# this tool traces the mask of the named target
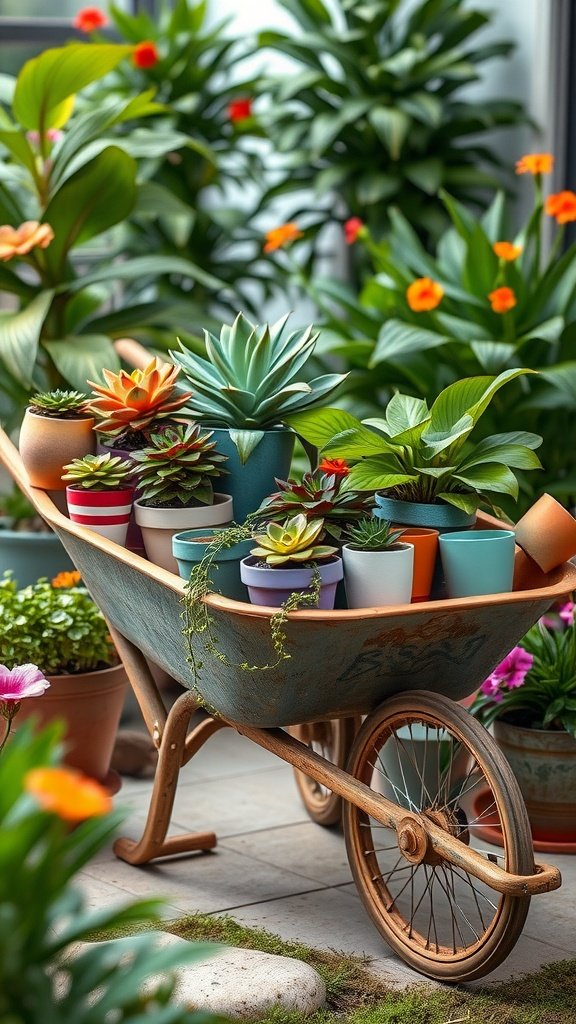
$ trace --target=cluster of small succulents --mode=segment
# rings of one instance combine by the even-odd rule
[[[114,490],[127,486],[130,479],[134,473],[134,466],[130,461],[124,460],[109,453],[97,455],[89,454],[81,458],[75,459],[63,468],[68,471],[62,476],[62,480],[69,484],[86,489],[97,490]]]
[[[31,412],[41,416],[59,418],[76,418],[89,415],[87,405],[88,399],[86,395],[74,390],[63,390],[57,389],[52,391],[38,393],[32,396],[29,407]]]
[[[134,470],[137,475],[142,504],[157,506],[190,506],[213,503],[213,481],[227,472],[223,465],[227,457],[216,451],[216,443],[211,441],[212,432],[202,432],[199,425],[184,425],[168,426],[151,434],[149,446],[133,454]]]
[[[390,522],[376,518],[366,518],[349,527],[347,534],[347,540],[348,546],[355,550],[370,551],[384,551],[394,546],[401,537],[404,530],[392,530]]]

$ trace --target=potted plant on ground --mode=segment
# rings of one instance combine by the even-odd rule
[[[179,569],[172,553],[172,537],[182,530],[215,526],[233,521],[233,498],[228,494],[214,492],[213,481],[228,473],[223,465],[227,457],[218,452],[211,431],[203,433],[199,424],[168,426],[150,435],[150,446],[133,453],[140,495],[134,503],[136,521],[142,531],[147,556],[151,561],[177,574]]]
[[[20,590],[9,573],[0,580],[0,647],[3,663],[9,668],[25,663],[36,664],[50,682],[50,688],[39,698],[29,698],[20,710],[16,724],[32,715],[43,724],[57,718],[65,721],[66,763],[97,779],[114,784],[114,778],[109,774],[110,762],[127,686],[127,677],[112,642],[105,619],[85,588],[80,583],[79,572],[63,572],[50,581],[43,579]]]
[[[401,524],[444,529],[471,526],[481,503],[494,509],[494,495],[508,495],[515,499],[518,494],[518,482],[512,470],[542,468],[534,451],[542,442],[538,435],[519,431],[489,436],[472,445],[469,436],[499,389],[512,380],[533,370],[510,369],[494,377],[465,378],[446,387],[429,408],[426,401],[398,393],[388,403],[384,417],[361,422],[347,412],[335,409],[312,410],[292,414],[286,419],[305,440],[319,448],[326,456],[344,458],[353,464],[342,485],[343,490],[376,491],[376,502],[387,519]]]
[[[254,538],[257,546],[251,549],[251,555],[241,561],[241,578],[248,588],[250,599],[253,604],[279,607],[295,593],[309,594],[318,591],[317,607],[324,609],[333,609],[337,584],[343,575],[342,560],[337,554],[337,547],[317,544],[324,534],[324,523],[322,519],[307,520],[302,513],[282,523],[269,522],[264,533],[255,533]]]
[[[19,448],[22,459],[32,485],[48,490],[63,490],[62,477],[63,467],[73,459],[95,450],[95,440],[93,432],[94,420],[87,407],[87,396],[77,391],[57,389],[53,391],[35,394],[32,398],[25,414],[20,431]]]
[[[412,545],[401,541],[402,530],[392,530],[389,522],[375,518],[366,518],[356,523],[348,529],[346,541],[342,549],[345,588],[349,608],[376,607],[387,605],[398,605],[410,603],[413,579],[414,549]]]
[[[66,483],[66,497],[70,519],[93,530],[118,544],[124,544],[131,512],[134,490],[130,483],[133,473],[133,463],[107,453],[98,455],[89,454],[73,461],[63,468],[67,471],[62,478]]]
[[[73,564],[58,537],[41,518],[15,484],[10,494],[0,495],[0,574],[9,569],[24,587],[34,582],[41,576],[52,577],[61,569],[74,569]]]
[[[542,618],[496,668],[482,685],[471,710],[487,727],[492,726],[495,737],[514,770],[527,807],[535,842],[541,844],[572,844],[572,852],[576,852],[576,628],[574,624],[575,605],[571,601]],[[478,794],[476,803],[485,823],[490,826],[490,808],[482,808],[482,794]]]
[[[328,374],[308,381],[299,379],[300,371],[313,353],[318,336],[311,326],[286,334],[287,315],[273,325],[255,326],[240,313],[232,326],[223,325],[219,338],[205,330],[206,358],[183,348],[169,354],[175,363],[180,366],[193,389],[193,397],[189,404],[193,419],[213,427],[218,449],[228,456],[230,476],[229,487],[233,497],[237,521],[243,522],[273,490],[275,477],[286,478],[289,471],[294,442],[294,433],[283,425],[289,413],[316,403],[327,396],[345,379],[346,375]]]

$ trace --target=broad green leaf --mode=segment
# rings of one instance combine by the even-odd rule
[[[556,316],[537,325],[517,339],[517,343],[518,347],[529,341],[537,339],[553,343],[559,340],[565,328],[565,319],[561,316]]]
[[[472,293],[486,297],[495,286],[499,267],[498,260],[480,224],[476,225],[469,237],[466,258],[463,270],[463,280],[465,285]]]
[[[388,403],[385,417],[389,430],[390,435],[394,437],[401,434],[405,431],[424,423],[429,419],[429,411],[426,400],[397,393],[392,396]]]
[[[404,171],[406,178],[427,194],[432,196],[436,195],[442,182],[444,166],[441,160],[437,158],[432,157],[425,159],[411,162],[406,164]]]
[[[454,478],[471,487],[481,491],[493,491],[508,494],[514,498],[518,497],[518,484],[515,476],[506,466],[493,463],[469,468],[464,472],[454,474]]]
[[[328,455],[348,459],[363,458],[375,454],[383,453],[389,451],[389,443],[387,439],[364,426],[360,425],[354,428],[344,430],[336,435],[323,446],[323,451]]]
[[[452,220],[454,226],[459,235],[467,242],[468,242],[476,227],[476,220],[471,212],[448,193],[442,189],[439,194]]]
[[[467,472],[470,467],[491,463],[499,463],[509,467],[528,470],[541,469],[542,466],[532,447],[528,447],[521,444],[501,443],[498,438],[506,435],[494,435],[481,442],[474,449],[460,464],[458,468],[459,473]],[[531,435],[536,441],[535,448],[541,443],[541,439],[536,435]]]
[[[401,154],[402,148],[412,124],[411,118],[401,110],[395,107],[372,106],[368,112],[368,120],[385,146],[393,160],[398,160]]]
[[[264,431],[234,429],[230,429],[230,439],[237,449],[242,465],[246,464],[250,456],[264,437]]]
[[[456,507],[470,515],[474,514],[481,503],[481,499],[479,495],[473,494],[462,494],[450,492],[440,492],[435,496]]]
[[[126,218],[133,208],[136,195],[136,165],[133,159],[116,147],[110,147],[68,179],[51,200],[45,212],[45,221],[53,226],[55,233],[54,240],[46,251],[46,262],[56,277],[61,275],[62,268],[72,248],[102,233]]]
[[[320,408],[290,414],[284,418],[284,422],[316,448],[321,449],[337,434],[350,429],[355,429],[360,425],[358,420],[348,412],[334,408]]]
[[[316,157],[320,157],[348,125],[355,122],[370,110],[372,104],[371,100],[350,99],[344,102],[336,113],[320,114],[313,120],[309,140],[310,148]]]
[[[36,158],[24,133],[17,131],[10,131],[2,130],[0,133],[0,141],[16,159],[20,163],[24,165],[33,177],[36,175]]]
[[[75,389],[87,392],[87,380],[99,380],[103,368],[118,372],[120,368],[120,361],[110,339],[104,336],[92,335],[77,335],[58,341],[44,342],[44,345],[56,367],[68,384]]]
[[[505,210],[506,196],[503,191],[498,191],[490,206],[481,219],[481,223],[487,237],[492,244],[498,241],[505,240]]]
[[[502,342],[473,340],[470,344],[470,347],[482,368],[491,374],[499,372],[506,364],[510,362],[516,351],[516,347],[512,344]]]
[[[420,352],[440,347],[448,343],[451,339],[436,332],[422,328],[416,327],[399,320],[389,320],[382,326],[379,337],[368,367],[373,367],[385,361],[402,362],[403,356],[413,352]]]
[[[49,291],[39,294],[19,312],[0,314],[0,358],[17,382],[27,388],[33,387],[33,374],[36,362],[41,330],[53,298],[53,292]]]
[[[365,459],[351,467],[349,474],[344,478],[341,487],[342,491],[354,490],[365,491],[374,491],[393,487],[417,480],[416,475],[390,469],[386,461],[381,458]]]
[[[102,77],[113,69],[133,51],[131,46],[108,44],[79,44],[73,43],[66,46],[47,50],[24,65],[18,77],[13,100],[13,114],[21,125],[27,129],[43,132],[56,125],[61,104],[86,86]]]
[[[543,379],[557,388],[572,401],[576,404],[576,360],[558,364],[550,369],[546,368],[541,370],[540,374]]]
[[[436,399],[431,408],[430,433],[448,433],[455,429],[464,416],[469,416],[471,420],[470,429],[478,420],[487,407],[495,393],[503,386],[521,375],[537,372],[523,367],[507,370],[495,377],[471,377],[462,379],[448,386]]]
[[[126,281],[133,280],[139,281],[141,278],[148,277],[154,278],[164,274],[173,274],[197,281],[212,290],[220,292],[229,290],[226,283],[206,272],[194,263],[183,258],[159,255],[138,257],[129,260],[113,263],[86,274],[80,279],[67,283],[62,290],[73,291],[101,282],[122,280]]]

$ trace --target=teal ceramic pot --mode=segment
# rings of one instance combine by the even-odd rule
[[[458,598],[489,594],[511,592],[513,583],[515,544],[515,533],[510,530],[471,530],[442,534],[439,538],[440,553],[449,597]]]
[[[61,571],[71,571],[75,568],[60,540],[54,533],[19,532],[7,529],[0,529],[0,577],[5,570],[11,570],[14,578],[20,588],[33,584],[41,577],[46,577],[50,580]]]
[[[211,585],[214,591],[234,600],[248,602],[248,592],[240,578],[240,560],[248,556],[254,544],[253,539],[247,539],[219,552],[213,564],[213,569],[210,576]],[[195,529],[177,533],[172,540],[172,553],[177,562],[180,577],[188,581],[193,567],[202,559],[209,545],[209,539],[219,532],[214,529]]]
[[[217,445],[217,450],[228,457],[225,467],[229,474],[222,478],[222,488],[233,497],[234,516],[237,523],[243,523],[249,513],[258,509],[264,499],[276,490],[275,478],[288,479],[295,440],[295,434],[287,428],[277,428],[265,431],[262,439],[250,455],[246,463],[242,464],[236,447],[230,437],[228,429],[207,427],[214,433],[213,439]]]
[[[382,513],[375,513],[380,518],[384,518],[400,525],[404,525],[442,530],[461,530],[474,525],[477,516],[468,514],[461,510],[444,502],[440,502],[432,504],[408,502],[388,497],[380,493],[375,493],[376,504]]]

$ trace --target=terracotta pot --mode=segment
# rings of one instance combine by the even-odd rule
[[[514,771],[526,804],[534,840],[562,843],[576,843],[576,741],[567,732],[523,728],[498,719],[494,723],[494,736]]]
[[[420,529],[409,527],[403,531],[400,540],[413,546],[414,550],[414,563],[412,593],[411,602],[419,602],[428,600],[431,592],[438,550],[438,543],[439,531],[431,529]]]
[[[64,491],[66,486],[62,481],[63,467],[73,460],[95,452],[96,448],[96,438],[93,430],[94,418],[89,416],[75,419],[39,416],[27,409],[21,427],[19,442],[20,454],[32,485],[47,490],[57,490]]]
[[[557,501],[547,493],[540,497],[515,526],[516,542],[537,564],[544,572],[548,572],[576,555],[576,519]]]
[[[172,552],[172,539],[175,534],[185,530],[216,526],[227,524],[233,520],[233,504],[231,496],[215,492],[213,504],[188,508],[157,508],[146,506],[138,499],[133,503],[136,522],[141,529],[146,553],[149,560],[175,574],[179,573],[177,562]]]
[[[120,664],[98,671],[72,675],[48,676],[51,686],[42,696],[24,700],[13,725],[17,729],[19,722],[34,716],[41,727],[56,719],[62,719],[65,725],[64,743],[66,748],[64,759],[65,763],[104,783],[108,781],[112,752],[123,706],[128,682],[124,667]]]
[[[125,543],[132,507],[133,489],[129,487],[113,490],[89,490],[73,484],[66,488],[67,505],[71,521],[78,523],[121,545]]]

